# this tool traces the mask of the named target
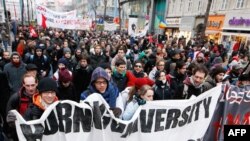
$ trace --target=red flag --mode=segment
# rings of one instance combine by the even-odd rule
[[[47,18],[42,14],[42,26],[45,30],[47,26],[46,27],[46,22]]]
[[[36,37],[34,38],[38,37],[38,35],[35,31],[33,26],[31,24],[29,27],[30,33],[31,38],[32,37]]]

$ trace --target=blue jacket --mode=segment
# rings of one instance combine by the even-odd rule
[[[82,93],[81,94],[80,100],[85,100],[90,94],[95,93],[100,93],[112,109],[116,107],[116,100],[119,95],[119,91],[118,88],[111,83],[109,82],[109,78],[110,79],[108,75],[105,71],[105,70],[99,67],[97,68],[96,68],[92,74],[91,81],[91,82],[88,89]],[[97,90],[96,89],[94,85],[93,86],[94,81],[96,81],[99,77],[106,79],[108,84],[106,91],[103,93],[101,93]]]

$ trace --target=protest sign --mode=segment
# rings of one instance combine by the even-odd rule
[[[17,133],[20,141],[30,141],[38,139],[44,141],[60,140],[61,141],[97,141],[107,141],[105,140],[114,141],[145,141],[160,140],[164,139],[174,141],[184,141],[199,140],[204,136],[212,117],[221,91],[221,87],[217,87],[202,94],[198,97],[187,100],[167,100],[147,102],[144,106],[139,107],[130,121],[124,121],[115,117],[107,104],[100,94],[91,94],[83,103],[78,103],[66,100],[66,101],[57,102],[47,108],[40,119],[26,122],[16,111],[14,111],[17,117],[16,124]]]
[[[56,12],[49,9],[43,6],[39,5],[37,5],[36,8],[36,12],[38,25],[40,25],[44,27],[44,28],[49,27],[67,29],[74,29],[89,30],[92,21],[89,19],[88,18],[84,19],[79,18],[78,19],[76,10],[71,11],[67,12]]]

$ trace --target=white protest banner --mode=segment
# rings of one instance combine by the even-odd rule
[[[83,19],[77,18],[77,14],[76,10],[71,11],[67,12],[56,12],[49,9],[43,6],[39,5],[37,5],[36,8],[36,12],[38,25],[44,26],[46,23],[46,27],[60,28],[65,29],[76,29],[87,30],[90,28],[91,24],[92,21],[89,19]]]
[[[118,25],[114,23],[109,23],[105,21],[104,22],[104,30],[109,31],[113,31],[117,30],[119,25]]]
[[[163,140],[176,141],[194,141],[199,140],[204,136],[212,117],[222,88],[219,86],[202,94],[198,97],[187,100],[169,100],[148,102],[143,106],[139,107],[130,121],[125,121],[115,118],[108,105],[100,94],[92,94],[82,103],[76,103],[72,101],[64,101],[55,103],[52,105],[45,111],[40,119],[32,121],[26,121],[15,111],[17,117],[16,124],[16,128],[18,135],[20,141],[36,141],[36,139],[44,141],[51,141],[55,140],[66,141],[143,141]]]

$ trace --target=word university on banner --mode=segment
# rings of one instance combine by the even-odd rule
[[[113,113],[109,110],[109,106],[100,94],[91,94],[85,101],[78,103],[66,100],[66,101],[57,102],[52,105],[45,111],[40,119],[26,122],[16,111],[14,111],[17,117],[16,124],[16,128],[18,135],[20,141],[37,141],[35,140],[50,141],[56,140],[65,141],[108,141],[144,141],[161,140],[163,139],[171,141],[184,141],[199,140],[204,136],[214,112],[221,91],[221,87],[217,87],[204,93],[197,97],[187,100],[169,100],[148,102],[145,105],[138,108],[131,120],[125,121],[114,117]]]
[[[43,6],[39,5],[37,5],[36,8],[36,12],[38,25],[40,25],[44,27],[62,28],[63,29],[74,29],[85,30],[89,30],[92,22],[91,20],[87,18],[87,19],[78,18],[76,10],[71,11],[67,12],[56,12],[49,9]]]

